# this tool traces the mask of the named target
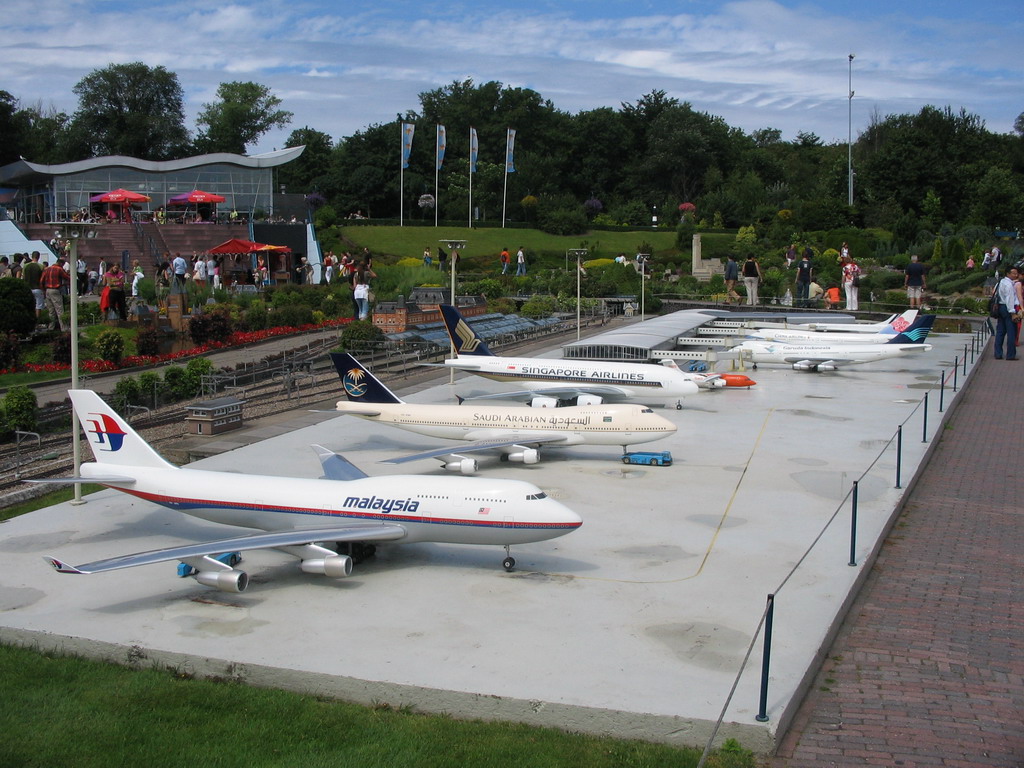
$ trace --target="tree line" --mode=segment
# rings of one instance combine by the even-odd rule
[[[915,114],[873,115],[852,146],[854,205],[848,206],[847,144],[827,143],[807,131],[788,142],[773,127],[746,132],[657,89],[631,102],[569,114],[531,89],[466,79],[420,94],[418,108],[336,140],[308,126],[293,130],[286,144],[307,146],[303,156],[278,170],[278,182],[292,192],[310,193],[321,207],[317,219],[329,224],[359,211],[375,219],[397,218],[400,209],[433,220],[435,203],[441,219],[459,222],[467,220],[469,193],[469,129],[476,128],[480,150],[473,186],[473,203],[482,221],[500,223],[504,199],[508,217],[559,234],[578,233],[594,225],[651,226],[653,216],[671,227],[679,222],[683,204],[697,226],[734,228],[783,218],[795,232],[848,227],[885,229],[905,248],[921,232],[970,226],[1016,231],[1024,224],[1024,113],[1008,135],[989,131],[981,117],[948,107],[925,106]],[[23,106],[11,95],[0,91],[0,133],[14,138],[0,149],[0,163],[23,157],[40,162],[60,162],[107,154],[122,154],[151,159],[168,159],[209,151],[242,152],[272,128],[286,126],[293,116],[267,88],[256,83],[224,83],[198,116],[195,137],[185,130],[180,86],[173,72],[136,63],[93,71],[75,86],[80,108],[71,116]],[[428,200],[435,190],[435,125],[446,125],[448,144],[436,201]],[[416,124],[416,136],[402,186],[398,169],[403,121]],[[505,192],[505,140],[508,127],[517,129],[515,168]]]

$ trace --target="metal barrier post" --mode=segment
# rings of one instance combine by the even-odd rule
[[[848,564],[850,566],[857,566],[855,553],[856,545],[857,516],[858,498],[858,485],[859,481],[853,481],[852,500],[851,528],[850,547],[850,558]]]
[[[928,410],[928,403],[929,393],[925,391],[924,395],[923,416],[922,439],[922,443],[926,443],[927,441]]]
[[[767,611],[765,623],[761,681],[760,692],[759,710],[755,718],[758,722],[767,722],[769,719],[766,712],[768,688],[768,679],[769,673],[772,630],[775,594],[769,593],[767,599]]]
[[[944,398],[945,376],[945,371],[946,370],[942,369],[940,375],[940,395],[939,412],[942,413],[944,409]]]
[[[964,348],[963,365],[963,374],[966,379],[967,371],[967,344]]]
[[[897,432],[897,451],[896,464],[896,478],[895,489],[901,489],[901,469],[902,447],[902,425],[898,425]]]
[[[953,375],[953,392],[956,393],[958,389],[959,358],[955,356],[954,360]]]

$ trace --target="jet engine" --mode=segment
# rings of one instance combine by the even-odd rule
[[[837,366],[833,363],[822,363],[817,366],[818,371],[833,371],[837,370]]]
[[[331,578],[340,579],[350,576],[352,572],[352,558],[346,555],[341,554],[327,557],[305,559],[300,562],[300,569],[305,573],[324,575]]]
[[[235,568],[216,571],[199,571],[194,576],[197,582],[206,586],[213,587],[221,591],[239,593],[245,591],[248,585],[248,574]]]
[[[591,394],[581,394],[575,399],[578,406],[596,405],[600,405],[603,401],[600,396]]]
[[[531,407],[538,408],[553,408],[558,407],[559,402],[557,398],[547,396],[539,395],[533,397],[530,402]]]
[[[476,459],[466,458],[458,458],[457,460],[448,462],[444,464],[444,468],[449,471],[455,472],[459,472],[464,475],[470,475],[476,473],[478,466]]]
[[[523,448],[522,450],[511,452],[507,454],[507,460],[511,462],[523,463],[528,465],[540,463],[539,450],[532,448]]]

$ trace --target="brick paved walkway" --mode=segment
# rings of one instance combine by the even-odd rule
[[[1024,361],[1017,366],[994,360],[989,356],[979,364],[903,514],[899,518],[779,750],[767,763],[774,768],[837,766],[996,766],[1014,768],[1024,767],[1024,484],[1022,477],[1024,434]]]

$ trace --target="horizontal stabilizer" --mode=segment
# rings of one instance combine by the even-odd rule
[[[84,477],[50,478],[42,479],[27,479],[23,482],[41,484],[70,485],[90,483],[101,484],[111,484],[128,485],[136,483],[136,478],[124,476],[110,475],[94,475],[96,476]]]
[[[399,525],[370,523],[366,524],[353,523],[333,528],[304,529],[269,532],[148,551],[72,566],[53,557],[45,556],[45,560],[60,573],[87,574],[170,561],[214,555],[229,552],[303,545],[323,542],[392,541],[406,537],[406,530]]]

